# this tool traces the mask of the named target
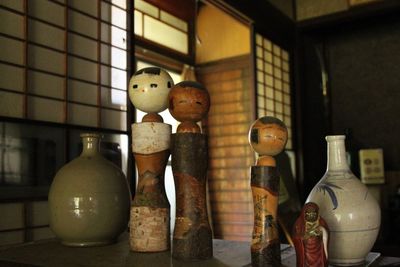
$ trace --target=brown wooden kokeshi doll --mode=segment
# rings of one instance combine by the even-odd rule
[[[167,72],[159,68],[152,67],[142,69],[138,71],[132,76],[129,86],[129,97],[134,106],[140,110],[147,113],[143,118],[142,122],[132,124],[132,147],[138,171],[138,180],[136,192],[132,204],[130,222],[130,247],[132,251],[143,252],[155,252],[168,250],[170,247],[170,205],[166,195],[164,183],[164,175],[166,166],[170,153],[170,138],[172,129],[171,125],[163,123],[162,117],[157,113],[166,109],[168,105],[168,94],[173,85],[172,79]]]
[[[200,127],[196,123],[206,116],[209,110],[210,104],[209,94],[205,88],[197,82],[185,81],[175,85],[170,92],[169,97],[169,111],[174,118],[181,122],[177,129],[177,133],[172,135],[171,151],[172,157],[172,168],[174,176],[176,196],[176,216],[175,227],[173,237],[173,257],[182,260],[202,260],[211,258],[213,254],[212,245],[212,232],[209,224],[207,211],[206,196],[207,163],[208,159],[207,150],[207,140],[205,135],[201,133]]]
[[[254,223],[251,247],[251,256],[252,266],[280,266],[281,264],[279,236],[277,222],[278,199],[280,178],[273,155],[274,156],[280,153],[284,148],[286,144],[288,135],[286,127],[283,122],[276,118],[267,116],[258,119],[252,125],[249,132],[249,141],[254,151],[259,154],[256,166],[251,166],[251,185],[253,198],[254,212]]]
[[[319,208],[317,204],[312,202],[307,202],[304,206],[298,219],[297,219],[293,228],[293,241],[296,252],[296,267],[328,267],[328,254],[329,232],[328,226],[324,219],[319,214]]]

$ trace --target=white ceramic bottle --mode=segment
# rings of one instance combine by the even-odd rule
[[[374,197],[369,193],[368,189],[350,170],[346,160],[346,154],[344,141],[346,137],[342,135],[326,137],[328,153],[327,171],[322,178],[315,186],[305,202],[313,202],[318,204],[320,208],[320,215],[324,218],[328,225],[330,230],[330,237],[328,251],[328,257],[330,264],[338,266],[349,266],[362,264],[373,246],[379,232],[381,217],[380,207]]]

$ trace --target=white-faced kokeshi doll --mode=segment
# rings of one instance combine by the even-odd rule
[[[155,252],[168,250],[170,247],[170,206],[165,192],[164,181],[165,168],[170,154],[171,125],[163,123],[163,118],[157,113],[166,109],[168,105],[168,95],[173,85],[173,80],[167,72],[159,68],[153,67],[138,70],[132,77],[129,84],[129,97],[133,105],[138,109],[147,113],[143,118],[142,122],[132,124],[132,147],[138,172],[138,181],[135,196],[132,203],[130,222],[130,244],[131,250],[141,252]]]

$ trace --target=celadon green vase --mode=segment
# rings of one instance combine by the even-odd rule
[[[49,195],[49,208],[50,226],[55,235],[60,239],[62,244],[69,246],[98,246],[110,244],[116,241],[118,237],[128,227],[131,196],[126,178],[121,169],[101,155],[99,151],[100,139],[99,135],[95,134],[82,134],[83,150],[80,156],[63,166],[56,175],[51,185]]]

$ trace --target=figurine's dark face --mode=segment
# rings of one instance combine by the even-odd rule
[[[250,143],[255,152],[259,153],[261,155],[265,155],[274,156],[280,153],[284,148],[286,144],[287,140],[287,131],[286,127],[281,126],[276,123],[265,123],[261,120],[257,120],[252,126],[250,132]]]
[[[305,220],[309,222],[314,222],[316,221],[318,217],[318,213],[313,209],[312,209],[305,211]]]
[[[169,110],[172,116],[177,120],[181,122],[186,121],[198,122],[208,113],[210,105],[210,100],[208,92],[204,89],[201,89],[193,87],[182,87],[178,84],[172,88],[169,94]]]

